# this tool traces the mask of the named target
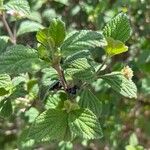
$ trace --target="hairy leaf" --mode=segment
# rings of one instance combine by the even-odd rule
[[[12,113],[13,109],[12,111],[12,105],[10,99],[6,99],[6,101],[4,98],[4,100],[0,102],[0,116],[5,117],[9,117]]]
[[[102,132],[101,127],[99,121],[95,115],[94,113],[87,109],[78,109],[80,110],[75,110],[70,112],[68,120],[71,131],[72,131],[78,135],[76,136],[78,136],[84,139],[94,139],[101,138],[102,136]]]
[[[53,39],[55,43],[55,46],[58,47],[61,45],[64,40],[66,35],[65,24],[62,20],[58,19],[53,19],[50,25],[49,30],[49,34]]]
[[[37,40],[47,48],[50,49],[48,48],[52,49],[56,49],[55,48],[60,46],[64,40],[66,33],[65,29],[65,25],[64,22],[63,22],[59,19],[53,19],[49,27],[50,28],[46,28],[39,31],[36,36]]]
[[[8,45],[8,43],[9,37],[5,36],[0,36],[0,54],[4,52],[6,49]]]
[[[127,51],[128,49],[128,48],[123,42],[116,40],[115,40],[111,38],[107,38],[107,40],[108,44],[105,48],[106,53],[110,56],[116,55]]]
[[[7,13],[8,13],[15,17],[20,17],[18,18],[23,17],[24,17],[28,15],[29,15],[30,11],[30,7],[27,0],[10,0],[9,2],[4,5],[4,6],[7,11]]]
[[[0,88],[5,88],[7,90],[8,88],[9,90],[12,85],[11,79],[9,75],[5,74],[0,74]]]
[[[100,116],[102,109],[102,104],[98,98],[92,93],[90,89],[84,89],[81,93],[80,97],[81,96],[79,101],[79,105],[83,108],[87,108],[93,112],[96,116]]]
[[[86,58],[81,58],[77,59],[73,61],[68,65],[67,64],[66,74],[72,77],[73,78],[82,80],[86,81],[90,81],[91,78],[92,80],[94,73],[93,67],[88,63],[88,62]]]
[[[0,59],[0,73],[16,74],[20,73],[31,72],[40,69],[41,65],[42,65],[42,61],[38,58],[37,51],[28,47],[26,47],[22,45],[16,45],[14,46],[8,47],[8,48],[5,52],[1,54]]]
[[[29,138],[34,139],[37,141],[41,141],[58,140],[63,140],[65,138],[67,130],[67,118],[68,114],[64,111],[60,110],[50,109],[45,111],[37,117],[31,128],[29,132]]]
[[[17,33],[18,37],[19,36],[26,33],[34,32],[38,31],[38,30],[43,28],[43,26],[39,23],[32,21],[25,21],[21,23]]]
[[[66,92],[65,94],[63,91],[59,91],[58,93],[52,95],[51,93],[47,98],[46,107],[45,105],[46,109],[59,109],[63,108],[64,104],[64,102],[67,98]]]
[[[132,81],[131,79],[127,79],[122,73],[118,72],[111,72],[113,73],[103,75],[103,76],[100,77],[105,80],[113,89],[114,90],[124,96],[130,98],[136,98],[137,96],[137,90],[136,86]]]
[[[97,47],[106,46],[107,43],[105,39],[101,33],[99,32],[88,30],[82,30],[80,31],[76,31],[69,34],[62,45],[61,48],[62,53],[66,56],[68,56],[76,52],[84,50],[90,50],[92,48]]]
[[[103,30],[103,35],[104,33],[105,37],[111,37],[116,40],[119,40],[123,42],[126,42],[129,38],[131,34],[131,27],[129,21],[129,20],[126,14],[122,13],[119,14],[106,24],[106,25]]]
[[[18,149],[23,150],[28,150],[26,149],[31,150],[32,150],[34,143],[35,145],[35,140],[28,138],[29,128],[25,128],[25,130],[24,128],[20,135],[18,139],[17,144]]]

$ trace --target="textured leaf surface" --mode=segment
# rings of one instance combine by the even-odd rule
[[[43,26],[39,23],[32,21],[25,21],[23,22],[22,22],[18,30],[17,34],[18,36],[26,33],[34,32],[38,31],[38,30],[43,28]]]
[[[8,45],[7,46],[9,38],[10,37],[4,36],[0,36],[0,54],[4,52],[6,49]]]
[[[50,25],[49,30],[49,35],[51,36],[55,43],[55,46],[59,47],[61,45],[65,38],[66,34],[65,26],[64,22],[59,19],[53,19]]]
[[[64,101],[67,100],[67,95],[63,92],[62,91],[58,93],[52,95],[51,93],[47,98],[46,106],[44,106],[48,109],[58,109],[56,108],[60,109],[63,108],[64,104]]]
[[[108,44],[105,48],[106,53],[110,56],[116,55],[127,51],[128,49],[127,45],[126,47],[125,44],[123,42],[116,40],[115,40],[111,38],[107,38],[107,42]]]
[[[63,22],[59,19],[53,19],[49,27],[50,28],[46,28],[39,31],[36,36],[37,40],[47,48],[50,49],[48,48],[52,49],[56,49],[55,48],[60,46],[64,40],[66,33],[65,29],[65,25],[64,22]]]
[[[109,22],[106,25],[103,30],[103,35],[104,33],[105,37],[111,37],[116,40],[119,40],[123,42],[126,42],[129,38],[131,34],[131,27],[129,21],[129,20],[126,14],[122,13],[120,13]]]
[[[67,66],[66,73],[74,78],[80,79],[86,81],[84,80],[88,81],[88,80],[93,78],[94,71],[93,68],[88,62],[86,58],[79,58],[81,59],[77,59],[73,61]]]
[[[83,108],[87,108],[93,112],[95,114],[97,115],[95,116],[100,116],[102,109],[102,104],[98,98],[92,93],[90,89],[84,89],[81,93],[80,102],[79,100],[79,105]]]
[[[27,0],[11,0],[6,4],[4,5],[6,10],[9,12],[7,13],[13,14],[11,13],[15,12],[23,16],[25,16],[29,15],[30,11],[30,7]]]
[[[6,74],[0,74],[0,88],[10,89],[8,88],[10,88],[12,84],[10,76]]]
[[[52,90],[54,86],[58,83],[58,75],[55,69],[51,68],[43,68],[45,69],[41,70],[42,74],[43,74],[41,80],[40,79],[40,84],[39,89],[40,87],[39,94],[39,98],[40,100],[44,100],[48,95],[49,94],[49,90]]]
[[[105,80],[113,89],[114,90],[124,96],[130,98],[136,98],[137,96],[137,90],[136,86],[132,81],[132,80],[127,79],[124,75],[119,72],[113,72],[109,74],[107,74],[102,76],[101,78]]]
[[[32,149],[34,144],[35,144],[35,140],[31,139],[28,138],[29,129],[27,128],[25,128],[20,135],[18,139],[17,144],[18,149],[23,150],[31,150]]]
[[[13,109],[12,111],[12,105],[10,99],[2,101],[0,103],[0,116],[5,117],[9,117],[12,113]]]
[[[41,68],[42,62],[38,57],[37,51],[28,47],[26,47],[22,45],[17,45],[9,47],[8,48],[2,55],[1,53],[0,60],[0,73],[16,74],[21,73],[28,72],[32,72],[33,70],[37,70]]]
[[[75,132],[78,136],[84,139],[97,139],[102,137],[102,132],[101,127],[99,121],[95,115],[95,114],[90,111],[91,110],[85,109],[81,109],[79,110],[75,110],[71,112],[70,111],[68,122],[69,120],[69,124],[71,131]]]
[[[49,33],[48,28],[44,28],[44,29],[39,30],[36,35],[37,41],[46,47],[50,44],[49,43],[53,46],[54,45],[54,41],[53,40],[50,36]]]
[[[49,109],[38,116],[32,126],[29,133],[29,138],[34,139],[37,141],[41,141],[58,140],[63,140],[66,134],[67,126],[67,113],[61,110]]]
[[[68,56],[76,52],[84,50],[88,50],[92,48],[97,47],[105,46],[107,43],[102,34],[99,32],[88,30],[82,30],[80,31],[76,31],[69,34],[68,36],[65,40],[62,46],[61,45],[61,50],[64,55],[67,56]]]

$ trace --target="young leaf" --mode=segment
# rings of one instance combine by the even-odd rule
[[[13,109],[12,111],[12,105],[10,99],[6,99],[8,100],[1,101],[0,108],[0,116],[5,117],[9,117],[12,113]]]
[[[58,19],[53,19],[50,25],[49,30],[49,35],[51,36],[55,43],[55,46],[58,47],[61,45],[65,38],[66,34],[65,24],[62,20]]]
[[[0,88],[5,88],[7,90],[11,88],[12,86],[12,84],[10,76],[6,74],[0,74]]]
[[[17,33],[17,36],[24,35],[22,34],[33,32],[39,31],[38,30],[43,28],[43,27],[40,23],[32,21],[25,21],[21,23]]]
[[[88,62],[86,58],[79,58],[81,59],[77,59],[71,62],[69,62],[71,63],[67,65],[66,74],[72,77],[73,78],[82,80],[87,81],[88,81],[93,78],[94,71],[93,68]]]
[[[87,108],[93,112],[96,116],[100,116],[102,109],[102,104],[98,98],[92,93],[90,89],[84,89],[81,93],[80,97],[81,96],[79,101],[79,105],[83,108]]]
[[[43,48],[42,49],[43,52],[42,53],[44,52],[44,55],[47,56],[47,48],[49,53],[49,50],[52,50],[54,48],[55,44],[54,39],[50,36],[49,31],[49,29],[48,28],[44,28],[44,29],[39,30],[37,33],[36,37],[38,42],[42,44]],[[41,54],[41,49],[40,52]]]
[[[0,73],[16,74],[20,73],[31,72],[40,69],[41,65],[43,65],[43,62],[38,57],[37,51],[28,47],[26,47],[22,45],[16,45],[14,46],[8,47],[6,51],[5,52],[1,54],[0,59]]]
[[[126,47],[125,44],[122,42],[117,40],[113,40],[115,39],[108,37],[110,38],[106,38],[107,40],[108,45],[105,47],[105,49],[106,53],[110,56],[116,55],[127,51],[128,49],[127,45]]]
[[[55,95],[50,94],[47,99],[46,106],[45,105],[46,109],[59,109],[63,108],[64,104],[64,102],[67,98],[67,95],[63,92],[61,90],[61,92],[54,94]]]
[[[101,127],[99,121],[95,115],[94,113],[87,109],[77,109],[79,110],[75,110],[70,112],[68,120],[71,131],[73,131],[78,136],[84,139],[98,139],[102,137],[102,132]]]
[[[18,139],[17,144],[18,149],[23,150],[32,150],[33,147],[35,143],[35,140],[28,138],[29,128],[25,128],[25,130],[24,128],[20,135]]]
[[[29,138],[34,139],[37,141],[42,141],[59,140],[63,140],[65,137],[67,133],[67,122],[68,115],[65,111],[52,109],[50,109],[45,111],[37,117],[35,121],[31,127],[29,133]]]
[[[8,43],[9,37],[5,36],[0,36],[0,54],[4,52],[6,49],[8,45]]]
[[[136,86],[132,81],[131,79],[127,79],[122,73],[118,72],[111,72],[113,73],[103,75],[103,76],[100,77],[105,80],[113,89],[114,90],[124,96],[128,98],[136,98],[137,96],[137,90]]]
[[[105,39],[101,33],[99,32],[88,30],[83,30],[79,31],[76,31],[69,34],[62,45],[61,48],[62,53],[66,56],[68,56],[76,52],[84,50],[90,50],[91,48],[98,47],[106,46],[107,44],[106,40]]]
[[[135,133],[131,134],[131,135],[129,139],[129,144],[133,146],[137,146],[139,142],[138,143],[138,139]]]
[[[7,11],[7,13],[8,13],[15,17],[19,18],[28,16],[30,12],[30,7],[27,0],[10,0],[9,2],[4,5],[4,6]]]
[[[121,42],[126,42],[129,38],[131,34],[131,27],[129,21],[129,20],[126,14],[122,13],[120,13],[109,22],[106,25],[103,30],[103,33],[105,37],[111,37],[116,40],[123,41]]]
[[[25,116],[28,117],[28,122],[30,123],[34,122],[35,118],[39,115],[39,112],[36,108],[32,107],[30,109],[25,112]]]

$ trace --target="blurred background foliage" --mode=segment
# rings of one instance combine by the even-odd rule
[[[122,11],[127,13],[131,21],[133,31],[130,39],[127,44],[129,47],[129,51],[118,56],[113,57],[109,63],[108,71],[120,70],[124,65],[128,65],[133,68],[134,74],[133,80],[136,84],[138,89],[138,98],[135,100],[122,98],[122,97],[114,92],[101,80],[96,81],[93,86],[99,98],[103,104],[103,111],[100,120],[103,130],[104,136],[101,140],[83,141],[77,139],[74,143],[73,148],[71,143],[60,142],[59,144],[54,142],[49,144],[35,145],[35,147],[31,149],[42,150],[50,150],[57,149],[66,150],[73,149],[78,150],[82,149],[95,150],[150,150],[150,1],[146,0],[28,0],[31,9],[31,13],[28,18],[19,20],[16,25],[20,31],[18,31],[17,43],[21,43],[28,46],[36,47],[37,43],[35,36],[36,32],[30,32],[30,30],[24,31],[20,26],[28,26],[28,22],[34,21],[39,24],[35,24],[35,30],[42,26],[48,26],[52,19],[56,17],[62,17],[63,21],[66,22],[68,32],[74,29],[82,29],[101,30],[104,25],[115,15]],[[14,111],[12,116],[8,119],[0,118],[0,150],[10,150],[17,149],[19,144],[20,149],[30,149],[30,144],[33,145],[32,141],[27,142],[20,139],[19,136],[23,129],[33,122],[34,118],[39,114],[39,110],[35,109],[42,104],[36,104],[36,108],[29,105],[33,102],[29,99],[35,99],[38,92],[36,81],[32,76],[23,75],[13,79],[13,83],[16,87],[15,89],[17,97],[12,102]],[[2,22],[0,22],[0,35],[6,35],[6,31],[3,26]],[[7,16],[10,26],[14,26],[15,22],[11,16]],[[5,46],[0,39],[0,51],[2,52]],[[25,111],[26,107],[29,109]],[[51,74],[45,74],[46,76]],[[7,91],[1,91],[2,93]]]

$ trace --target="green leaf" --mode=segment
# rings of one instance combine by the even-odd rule
[[[117,40],[113,40],[115,39],[108,37],[110,38],[106,38],[107,40],[108,45],[105,47],[105,49],[106,53],[110,56],[116,55],[127,51],[128,49],[128,47],[122,42]]]
[[[36,142],[32,139],[30,139],[28,138],[29,128],[25,128],[21,133],[17,141],[17,145],[18,149],[23,150],[32,150],[33,146],[35,143]]]
[[[48,28],[44,28],[44,29],[39,30],[37,33],[36,37],[39,43],[41,43],[44,47],[45,45],[45,48],[49,49],[53,49],[53,48],[55,45],[53,38],[49,35],[49,29]]]
[[[37,48],[39,57],[40,58],[43,60],[48,61],[46,62],[51,62],[52,60],[52,54],[50,50],[51,49],[46,48],[44,45],[40,44],[39,43]],[[46,44],[46,43],[45,42],[45,44]]]
[[[142,49],[142,51],[140,51],[140,53],[136,62],[136,64],[142,73],[143,72],[150,73],[150,66],[149,68],[150,64],[150,54],[149,49]]]
[[[43,112],[43,113],[38,116],[30,129],[29,134],[29,138],[34,139],[37,141],[41,141],[58,140],[63,140],[65,137],[67,133],[67,126],[68,120],[67,122],[68,115],[65,111],[52,109],[50,109]]]
[[[41,61],[38,57],[37,51],[28,47],[26,47],[22,45],[16,45],[14,46],[8,47],[6,51],[5,52],[1,54],[0,59],[0,72],[1,74],[5,73],[12,74],[16,74],[20,73],[31,72],[40,69],[40,68],[43,64],[42,59]]]
[[[80,96],[81,96],[79,101],[79,105],[83,108],[87,108],[92,111],[95,115],[99,117],[101,113],[102,109],[102,104],[98,98],[92,93],[90,89],[85,89],[82,91]]]
[[[98,139],[102,137],[102,132],[101,127],[99,121],[95,115],[94,113],[87,109],[78,109],[80,110],[75,110],[70,112],[68,120],[71,131],[72,131],[78,135],[76,136],[78,136],[84,139]]]
[[[39,99],[42,100],[43,100],[48,96],[50,89],[52,89],[54,85],[58,83],[59,82],[58,79],[58,75],[55,69],[51,67],[52,68],[48,67],[50,68],[45,68],[42,70],[41,71],[43,75],[42,76],[41,81],[40,79],[40,84],[39,89],[40,87],[39,95]]]
[[[65,38],[66,34],[65,24],[62,20],[58,19],[53,19],[50,25],[49,30],[49,35],[51,36],[55,43],[55,47],[59,47],[61,45]]]
[[[39,31],[38,30],[43,28],[43,26],[39,23],[32,21],[25,21],[21,23],[17,33],[17,36],[24,35],[22,34],[33,32]]]
[[[136,147],[135,147],[131,145],[127,145],[125,148],[125,150],[137,150]]]
[[[56,50],[54,49],[58,47],[62,44],[62,43],[64,40],[66,33],[65,29],[65,25],[64,22],[59,19],[53,19],[49,27],[39,31],[36,36],[37,40],[48,49]]]
[[[8,45],[8,43],[9,37],[5,36],[0,36],[0,54],[4,52],[6,49]]]
[[[103,33],[105,37],[111,37],[116,40],[123,41],[121,42],[126,42],[129,38],[131,34],[131,28],[129,20],[126,14],[122,13],[120,13],[109,22],[106,25],[103,30]]]
[[[62,150],[73,150],[73,143],[69,141],[61,141],[59,144],[59,149]]]
[[[3,9],[3,1],[5,0],[0,0],[0,9]]]
[[[4,100],[0,102],[1,103],[0,106],[0,116],[5,117],[9,117],[12,113],[13,109],[12,111],[12,105],[10,99],[6,99],[6,101],[4,98]]]
[[[0,96],[2,96],[8,94],[10,89],[12,88],[12,84],[10,76],[6,74],[0,74]]]
[[[122,73],[118,72],[111,72],[113,73],[103,75],[103,76],[100,77],[105,80],[112,88],[114,90],[119,93],[125,97],[130,98],[137,98],[137,90],[136,86],[131,79],[127,79]]]
[[[107,44],[106,40],[105,39],[101,33],[99,32],[88,30],[83,30],[79,31],[76,31],[69,34],[62,45],[61,48],[62,53],[66,56],[68,56],[76,52],[84,50],[90,50],[91,48],[98,47],[106,46]]]
[[[138,145],[138,141],[137,137],[135,133],[131,134],[129,141],[129,144],[133,146],[137,146]]]
[[[39,112],[36,108],[32,107],[30,109],[25,112],[25,116],[28,117],[29,123],[32,123],[39,114]]]
[[[86,81],[92,81],[89,79],[93,79],[94,71],[93,67],[89,64],[86,58],[80,58],[78,59],[77,59],[71,62],[66,66],[67,70],[66,68],[66,74],[72,77],[73,78]]]
[[[53,0],[60,3],[64,5],[67,5],[68,7],[69,3],[69,0]]]
[[[30,7],[27,0],[10,0],[9,2],[4,5],[4,6],[7,11],[7,13],[8,13],[17,18],[20,18],[28,16],[30,12]]]
[[[6,74],[0,74],[0,88],[6,88],[4,89],[9,90],[12,86],[12,84],[10,76]]]
[[[48,109],[59,109],[63,108],[64,104],[64,102],[67,98],[67,96],[65,92],[61,91],[60,91],[57,93],[52,95],[51,93],[47,98],[47,101],[45,106],[47,110]]]
[[[67,64],[69,64],[76,60],[80,58],[88,58],[90,56],[90,52],[86,50],[82,50],[84,51],[80,51],[73,54],[65,58],[64,62],[65,66]]]

